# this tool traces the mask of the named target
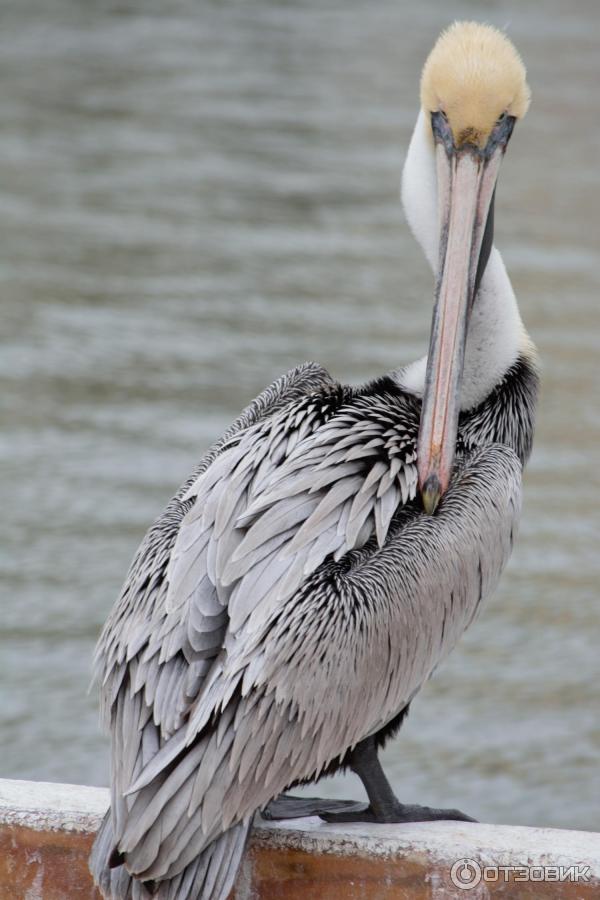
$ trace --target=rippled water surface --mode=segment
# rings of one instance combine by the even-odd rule
[[[404,223],[397,195],[400,167],[416,114],[419,68],[450,7],[440,2],[206,2],[4,0],[0,36],[1,454],[0,776],[107,783],[107,744],[98,727],[96,693],[86,694],[93,644],[143,532],[208,445],[251,397],[275,376],[305,358],[316,358],[342,379],[358,382],[424,353],[433,292],[430,274]],[[386,752],[386,764],[401,798],[439,805],[459,805],[482,820],[597,828],[600,793],[599,655],[598,378],[600,279],[598,274],[599,140],[597,107],[599,14],[596,2],[457,2],[451,12],[507,25],[527,61],[534,97],[532,110],[511,141],[497,196],[497,234],[530,330],[543,356],[545,374],[535,451],[526,479],[526,503],[519,542],[500,588],[475,626],[420,695],[398,740]],[[361,796],[357,783],[337,781],[327,789]]]

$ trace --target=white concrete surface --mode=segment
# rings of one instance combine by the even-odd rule
[[[77,785],[0,779],[0,824],[21,825],[37,830],[57,830],[85,832],[97,829],[109,804],[109,793],[108,789]]]
[[[473,823],[443,822],[390,825],[357,824],[338,826],[325,824],[317,817],[274,823],[259,821],[253,831],[254,844],[301,849],[309,852],[384,858],[420,855],[432,861],[453,861],[463,858],[476,858],[481,865],[561,866],[588,865],[590,879],[600,880],[600,833]],[[91,831],[97,828],[108,806],[109,794],[108,789],[85,786],[0,779],[0,824],[21,825],[37,830]]]

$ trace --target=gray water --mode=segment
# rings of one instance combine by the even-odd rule
[[[72,0],[2,0],[0,37],[1,487],[0,776],[106,784],[108,746],[98,727],[96,693],[87,694],[93,644],[144,531],[207,446],[266,383],[304,358],[316,358],[341,379],[358,382],[424,353],[431,308],[432,278],[403,220],[398,198],[399,171],[417,110],[418,76],[423,59],[451,10],[445,3],[244,0],[238,3]],[[497,196],[497,238],[545,369],[535,451],[527,474],[521,535],[501,586],[478,622],[418,697],[402,733],[386,754],[385,764],[402,799],[463,808],[482,820],[597,829],[600,796],[598,475],[600,426],[597,397],[600,308],[598,264],[599,155],[598,72],[599,14],[596,2],[455,2],[451,14],[507,24],[529,67],[534,105],[511,142]],[[359,784],[341,780],[326,784],[330,793],[361,796]]]

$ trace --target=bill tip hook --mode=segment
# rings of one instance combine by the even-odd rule
[[[433,515],[438,505],[442,495],[442,487],[439,478],[434,473],[428,476],[422,488],[421,492],[424,508],[427,514]]]

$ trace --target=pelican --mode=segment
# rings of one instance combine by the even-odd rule
[[[467,22],[454,24],[440,36],[425,64],[421,82],[421,107],[405,161],[402,193],[407,219],[436,276],[434,308],[428,356],[358,388],[340,384],[321,366],[306,362],[265,389],[211,448],[146,535],[99,640],[96,659],[103,711],[112,738],[111,805],[95,842],[90,865],[103,897],[223,900],[231,890],[255,813],[274,818],[317,814],[329,821],[397,822],[470,818],[459,811],[405,805],[396,798],[378,761],[378,750],[398,729],[415,695],[455,644],[495,586],[510,553],[521,504],[521,475],[531,450],[538,379],[535,350],[523,326],[508,275],[493,241],[494,195],[500,165],[514,126],[527,112],[529,93],[524,66],[509,39],[490,26]],[[369,804],[296,797],[286,791],[344,767],[352,768],[363,781]]]

